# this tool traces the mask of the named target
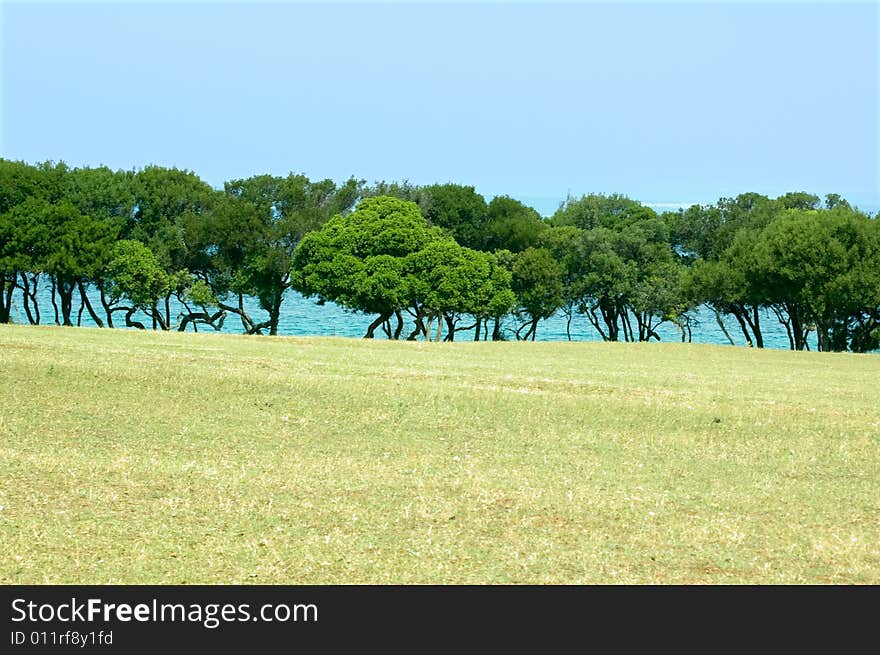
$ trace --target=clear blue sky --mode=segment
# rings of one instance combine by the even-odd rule
[[[314,178],[408,179],[417,183],[454,181],[474,185],[487,196],[504,193],[527,200],[547,214],[566,193],[620,192],[648,203],[708,202],[749,190],[775,195],[787,191],[838,192],[864,206],[878,207],[878,9],[875,3],[564,3],[396,3],[308,4],[289,2],[258,4],[213,2],[85,3],[4,2],[2,6],[2,109],[0,156],[30,161],[63,160],[71,164],[132,168],[154,163],[192,169],[216,187],[226,179],[261,173],[303,172]]]

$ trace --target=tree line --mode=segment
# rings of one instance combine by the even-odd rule
[[[86,312],[96,326],[167,330],[220,329],[226,320],[237,320],[245,334],[276,334],[287,290],[373,316],[365,337],[381,333],[392,339],[454,340],[457,333],[472,330],[474,340],[535,339],[541,321],[561,312],[570,338],[572,320],[586,320],[605,341],[659,341],[658,326],[671,323],[690,342],[698,308],[707,308],[729,341],[762,348],[768,317],[784,326],[792,350],[806,350],[812,332],[820,350],[865,352],[880,348],[880,229],[876,218],[858,210],[837,194],[788,193],[773,199],[753,192],[662,214],[626,196],[598,194],[567,198],[549,219],[516,199],[500,195],[487,202],[473,187],[456,184],[413,185],[408,182],[314,181],[302,174],[262,175],[227,181],[219,191],[190,171],[154,166],[133,170],[68,166],[51,162],[35,164],[0,159],[0,323],[10,322],[14,305],[30,324],[79,325]]]

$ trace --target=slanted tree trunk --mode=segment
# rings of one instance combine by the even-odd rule
[[[624,335],[626,342],[631,342],[635,341],[635,339],[630,320],[629,314],[625,308],[617,310],[621,320],[623,327]]]
[[[528,341],[534,341],[538,322],[539,322],[540,318],[532,318],[517,329],[517,340]],[[521,336],[522,329],[526,329],[525,335]]]
[[[243,307],[243,293],[237,294],[237,306],[233,306],[220,302],[218,304],[218,308],[239,316],[245,334],[259,334],[262,329],[268,326],[270,322],[259,324],[254,321]]]
[[[113,309],[110,305],[106,298],[105,291],[102,284],[99,281],[98,286],[100,300],[105,312],[107,320],[107,326],[110,328],[114,328],[112,318]]]
[[[791,328],[790,321],[783,313],[782,309],[775,305],[771,305],[770,307],[777,317],[779,323],[784,326],[789,342],[790,350],[795,350],[795,340]]]
[[[736,345],[734,341],[727,330],[725,325],[722,319],[720,311],[716,307],[712,306],[711,308],[714,314],[717,323],[720,329],[729,342],[732,347]]]
[[[184,332],[190,323],[192,323],[195,331],[197,331],[196,325],[200,322],[209,325],[217,331],[221,330],[226,314],[225,310],[220,310],[212,315],[205,312],[191,312],[184,315],[178,328],[178,332]]]
[[[753,347],[753,344],[751,336],[749,333],[746,323],[743,317],[739,311],[734,311],[733,314],[737,320],[741,328],[743,334],[747,343],[748,347]]]
[[[604,342],[611,341],[603,328],[600,320],[596,313],[597,306],[593,306],[586,310],[585,312],[589,321],[593,327],[598,331]],[[604,314],[603,319],[604,321]]]
[[[104,324],[100,317],[96,313],[87,295],[84,283],[80,280],[78,284],[82,303],[88,311],[91,318],[99,328],[103,328]]]
[[[760,327],[759,313],[757,305],[752,307],[751,312],[746,306],[742,306],[742,316],[750,328],[754,338],[755,347],[759,348],[763,348],[763,339]]]
[[[364,338],[369,339],[373,339],[374,337],[375,330],[381,326],[392,314],[392,312],[388,312],[379,315],[368,327]]]

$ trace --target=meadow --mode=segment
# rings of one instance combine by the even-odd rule
[[[0,583],[196,583],[281,584],[401,583],[880,584],[880,356],[780,351],[675,343],[411,343],[338,338],[263,337],[0,325]]]

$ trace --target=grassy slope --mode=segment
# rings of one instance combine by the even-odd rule
[[[0,326],[3,396],[0,417],[0,583],[485,583],[775,583],[880,582],[880,411],[877,400],[880,357],[761,351],[681,344],[491,343],[430,344],[332,339],[259,338]]]

